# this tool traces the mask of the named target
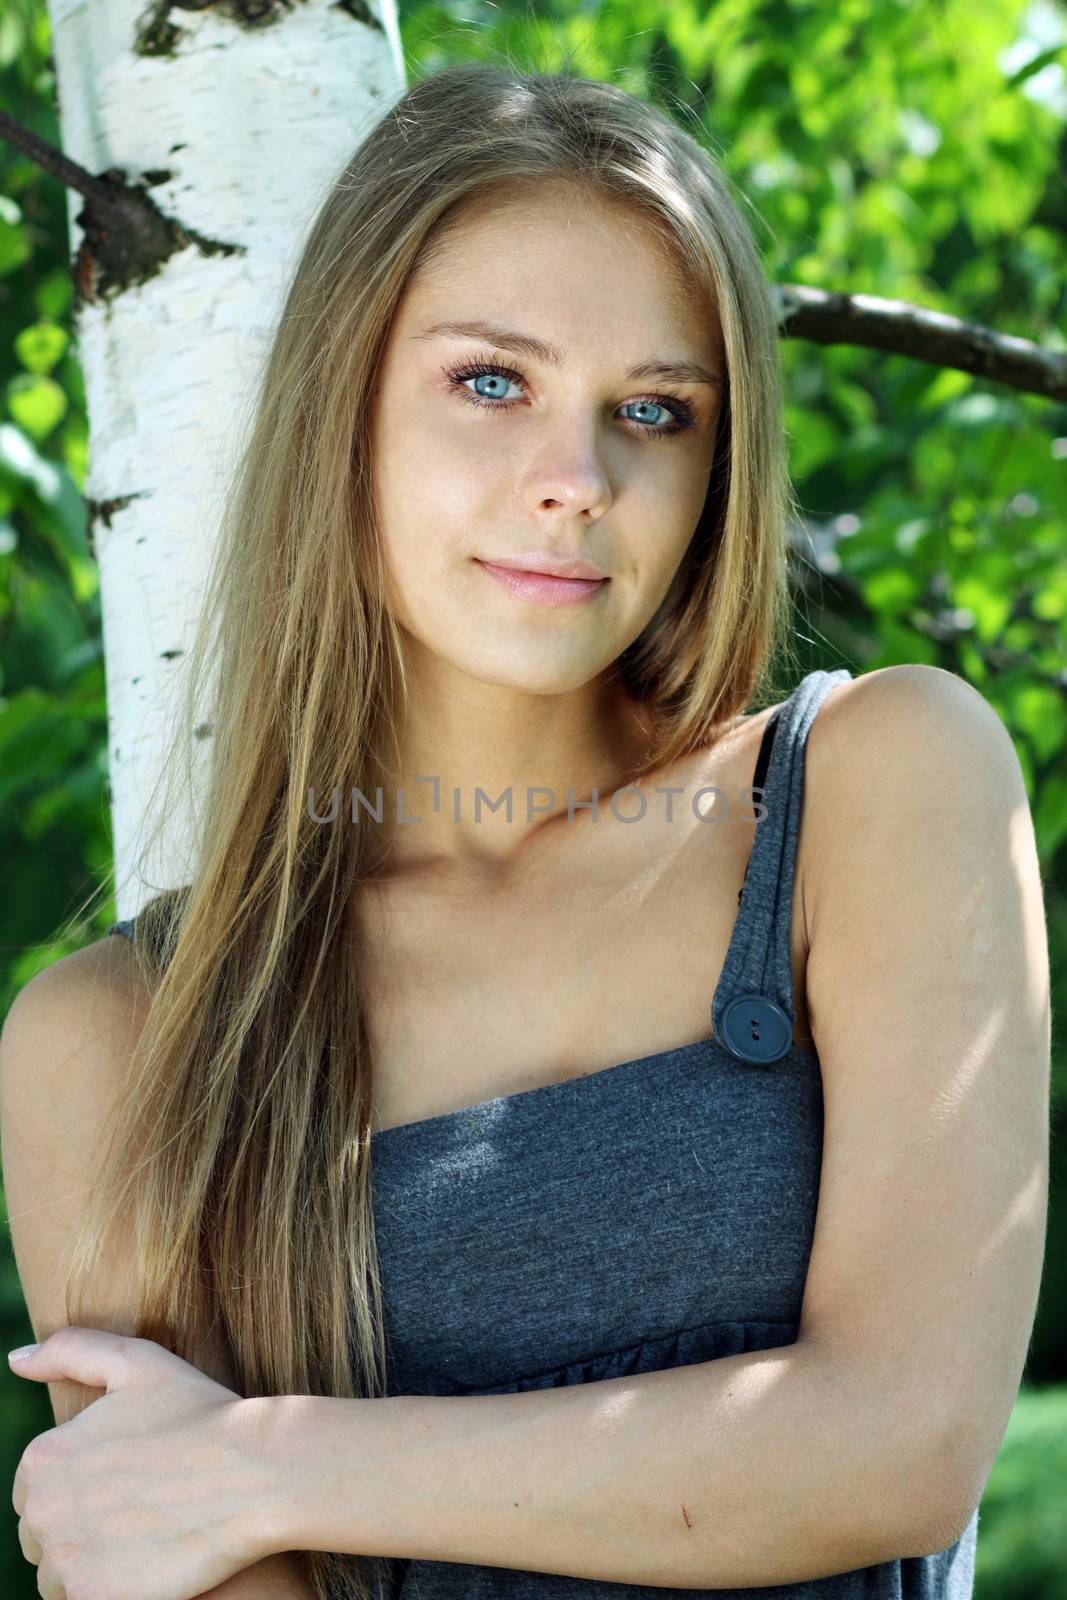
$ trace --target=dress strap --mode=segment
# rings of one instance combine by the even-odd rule
[[[112,924],[107,930],[105,936],[109,936],[113,934],[119,934],[133,941],[134,937],[134,933],[135,919],[123,919]]]
[[[831,689],[853,676],[846,667],[831,670],[816,669],[805,676],[771,719],[778,726],[766,728],[760,758],[768,751],[765,774],[758,761],[754,789],[762,788],[763,815],[755,825],[755,835],[728,950],[711,1005],[712,1037],[737,1059],[765,1065],[778,1060],[790,1050],[795,1021],[790,938],[792,902],[808,733],[817,712]]]
[[[751,788],[757,805],[762,802],[765,780],[777,724],[781,711],[780,706],[768,721],[761,742]],[[742,885],[738,892],[738,900],[740,904],[751,863],[751,855],[746,867]]]

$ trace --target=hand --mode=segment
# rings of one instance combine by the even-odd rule
[[[23,1553],[38,1569],[37,1587],[44,1600],[191,1600],[272,1552],[259,1537],[267,1491],[265,1463],[256,1448],[256,1416],[264,1401],[246,1400],[154,1342],[91,1328],[63,1327],[35,1347],[27,1360],[11,1360],[11,1371],[39,1382],[70,1380],[107,1391],[70,1420],[33,1438],[23,1453],[15,1475],[12,1499]]]

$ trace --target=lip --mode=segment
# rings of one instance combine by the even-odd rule
[[[500,584],[519,597],[538,603],[556,606],[581,604],[594,598],[606,585],[609,580],[606,576],[593,579],[555,576],[527,568],[488,562],[475,557],[476,563]]]
[[[602,580],[606,576],[600,569],[588,562],[580,559],[563,559],[546,552],[529,552],[518,556],[499,559],[487,564],[516,570],[527,571],[558,578],[590,580]]]

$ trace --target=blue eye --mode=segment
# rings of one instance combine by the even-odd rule
[[[680,410],[654,399],[643,399],[627,402],[627,406],[651,408],[666,412],[674,417],[678,425],[670,428],[654,427],[648,424],[638,422],[634,423],[646,431],[655,433],[664,432],[670,433],[684,431],[680,421],[681,415]]]
[[[469,403],[484,408],[508,411],[517,404],[517,400],[505,400],[502,396],[477,394],[465,387],[467,382],[484,377],[492,377],[525,386],[525,381],[520,373],[487,358],[462,367],[446,369],[444,374],[457,394]],[[670,414],[675,420],[670,427],[649,424],[630,418],[631,425],[648,436],[670,437],[686,431],[696,425],[697,417],[691,406],[678,395],[665,396],[647,396],[625,403],[629,407],[653,407]]]
[[[499,384],[503,382],[505,386],[515,381],[501,374],[491,371],[480,370],[473,374],[475,382],[485,377]],[[494,394],[485,394],[482,390],[472,391],[468,390],[467,393],[476,393],[479,398],[501,399],[505,397],[499,393]]]

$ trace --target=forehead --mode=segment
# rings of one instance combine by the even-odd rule
[[[705,361],[722,355],[721,329],[714,303],[686,270],[678,252],[662,234],[662,225],[625,203],[546,181],[465,203],[433,238],[409,280],[394,317],[412,352],[421,347],[416,335],[439,323],[481,322],[494,327],[526,330],[564,356],[562,363],[610,344],[641,360],[668,341],[674,352]]]

